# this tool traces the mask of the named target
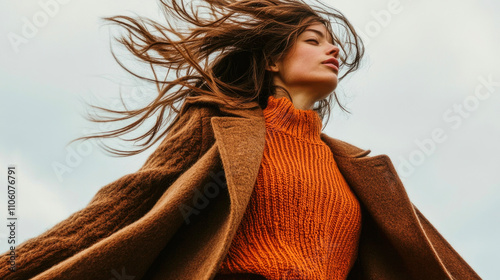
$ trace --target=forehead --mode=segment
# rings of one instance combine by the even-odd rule
[[[307,27],[302,34],[306,35],[311,34],[315,34],[321,37],[326,36],[326,38],[329,42],[333,43],[333,40],[330,33],[324,25],[320,23],[316,23],[318,24],[312,24]]]

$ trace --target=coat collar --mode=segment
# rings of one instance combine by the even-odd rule
[[[242,131],[255,130],[260,130],[260,133],[265,135],[265,121],[263,111],[256,102],[251,102],[252,105],[247,105],[249,109],[242,110],[236,109],[231,109],[224,107],[219,107],[220,111],[227,115],[222,117],[214,117],[215,123],[226,123],[230,120],[230,122],[239,127]],[[331,148],[334,155],[351,158],[356,158],[363,157],[369,154],[371,150],[365,150],[343,141],[331,137],[322,132],[320,138]],[[254,126],[247,127],[248,120],[252,120]],[[223,137],[224,131],[220,134],[218,135]],[[213,129],[215,125],[212,123]],[[262,145],[262,152],[264,147]]]
[[[235,222],[239,222],[249,201],[258,173],[264,150],[266,129],[263,111],[255,102],[254,107],[249,109],[241,110],[222,107],[218,108],[225,115],[212,117],[211,122],[215,139],[226,175],[228,190],[232,206],[231,212],[235,214]],[[396,180],[395,175],[389,176],[394,170],[390,169],[390,159],[385,155],[366,157],[372,150],[365,150],[343,141],[321,133],[321,138],[330,148],[339,169],[360,200],[366,200],[361,202],[368,205],[377,201],[370,201],[371,196],[363,197],[367,192],[365,178],[377,179],[381,176],[380,180],[373,180],[380,185],[371,186],[372,189],[377,189],[380,195],[391,201],[402,199],[391,188],[387,188],[387,179]],[[396,183],[389,183],[390,187]],[[387,207],[394,208],[392,204]],[[382,167],[385,171],[381,172]]]
[[[422,264],[415,266],[413,273],[418,274],[422,266],[435,272],[444,279],[450,276],[420,225],[415,211],[389,157],[385,155],[367,156],[371,151],[362,149],[343,141],[333,138],[321,132],[321,138],[330,148],[337,166],[362,205],[363,211],[368,215],[367,219],[374,222],[383,235],[389,235],[391,240],[405,260],[404,252],[412,252],[414,258],[422,260]],[[230,222],[234,230],[228,234],[234,235],[235,231],[242,219],[251,196],[258,173],[264,150],[266,129],[263,111],[258,105],[254,109],[236,110],[220,110],[230,114],[226,116],[216,116],[211,118],[211,123],[225,173],[230,201]],[[408,247],[408,238],[419,241],[422,246],[418,251]],[[406,225],[405,239],[395,234],[400,232],[399,225]],[[367,237],[362,233],[361,240]],[[436,273],[428,276],[436,277]]]
[[[242,110],[220,107],[220,111],[224,113],[224,116],[215,116],[211,118],[211,123],[225,172],[231,203],[237,207],[236,212],[245,212],[240,210],[244,210],[249,200],[260,166],[264,150],[266,129],[263,111],[256,102],[254,107],[249,109]],[[386,162],[387,158],[379,156],[373,157],[365,157],[372,151],[362,149],[343,141],[331,137],[321,132],[321,138],[330,148],[341,172],[345,172],[350,173],[354,165],[373,166],[387,166]],[[349,176],[351,174],[342,174],[352,177],[354,185],[350,187],[356,188],[358,176]],[[375,169],[364,169],[369,172]],[[376,175],[375,172],[371,176]]]

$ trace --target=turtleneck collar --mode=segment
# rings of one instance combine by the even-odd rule
[[[275,98],[272,94],[268,99],[267,107],[263,111],[266,123],[266,125],[272,128],[294,136],[299,138],[308,140],[314,142],[318,142],[322,141],[320,137],[322,126],[322,121],[319,116],[318,113],[313,110],[304,110],[295,108],[292,102],[286,97]]]

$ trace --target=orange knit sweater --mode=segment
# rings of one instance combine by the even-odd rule
[[[285,97],[277,98],[270,96],[267,107],[263,110],[266,123],[266,142],[262,161],[255,186],[245,214],[233,240],[229,251],[214,279],[269,279],[273,280],[290,279],[345,279],[355,261],[361,225],[361,212],[359,203],[338,169],[330,149],[320,138],[322,123],[316,111],[296,109],[291,101]]]

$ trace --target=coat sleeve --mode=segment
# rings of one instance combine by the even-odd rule
[[[195,106],[191,106],[182,115],[158,147],[148,158],[144,164],[137,172],[126,175],[102,187],[84,208],[74,213],[40,235],[27,240],[15,248],[16,258],[15,257],[16,271],[12,272],[10,268],[10,250],[0,255],[0,279],[9,280],[16,279],[29,279],[87,248],[113,233],[137,220],[148,212],[171,184],[200,157],[202,145],[202,110]]]
[[[412,204],[421,225],[432,244],[437,253],[440,257],[448,271],[457,279],[481,279],[480,277],[473,269],[461,256],[447,241],[438,231],[427,219],[414,204]]]

